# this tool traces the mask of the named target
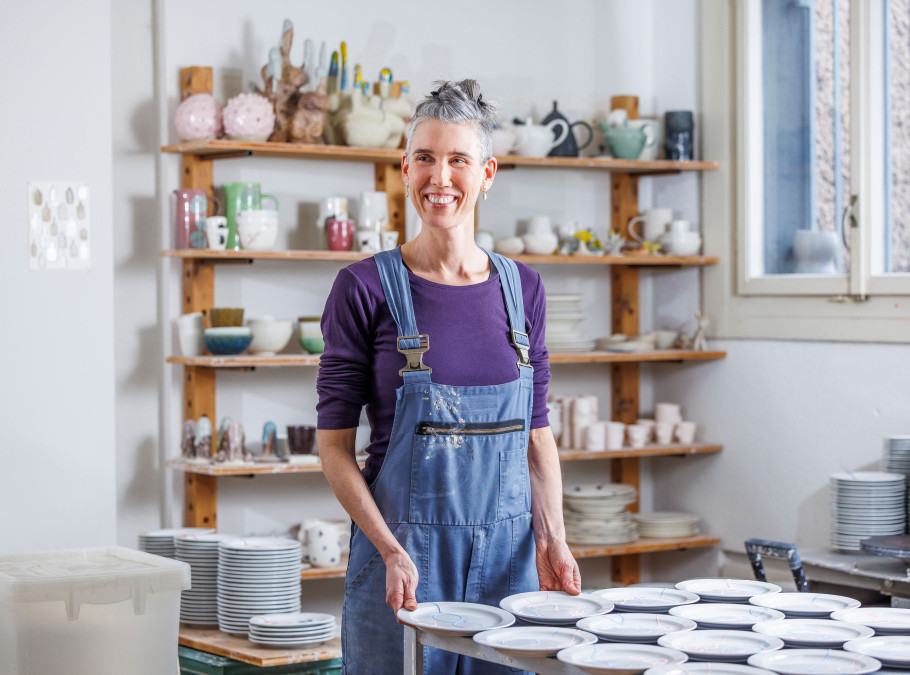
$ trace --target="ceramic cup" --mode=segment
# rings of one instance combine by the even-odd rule
[[[647,441],[648,428],[644,426],[636,424],[626,426],[627,439],[631,448],[643,448]]]
[[[289,451],[290,455],[308,455],[313,454],[316,431],[316,427],[309,425],[287,425],[287,438]]]
[[[655,422],[655,439],[658,445],[668,445],[672,443],[675,424],[667,422]]]
[[[558,447],[561,447],[562,415],[562,401],[559,399],[552,399],[547,402],[548,408],[548,421],[555,440]]]
[[[227,219],[223,216],[211,216],[207,218],[205,223],[208,248],[212,250],[225,250],[227,239]]]
[[[673,403],[657,403],[655,406],[655,413],[654,417],[657,422],[666,422],[674,425],[682,421],[680,405]]]
[[[695,435],[697,424],[692,421],[681,421],[676,425],[675,432],[675,436],[679,443],[684,444],[690,444],[694,442]]]
[[[626,425],[622,423],[610,421],[605,423],[605,450],[622,450],[626,431]]]
[[[584,449],[590,451],[602,451],[605,449],[606,431],[606,422],[596,422],[585,427],[583,434],[584,438]]]
[[[309,562],[316,567],[323,567],[338,566],[341,556],[341,548],[339,540],[339,529],[337,524],[324,521],[313,521],[306,527],[306,549]]]
[[[678,331],[670,330],[660,330],[655,331],[656,339],[655,345],[657,349],[664,350],[672,348],[678,336]]]
[[[331,219],[345,220],[349,219],[348,202],[348,198],[337,196],[330,196],[321,199],[319,205],[319,214],[316,223],[317,228],[324,229],[328,220]]]
[[[666,208],[653,208],[645,210],[641,215],[630,220],[627,226],[627,230],[629,234],[635,241],[640,243],[645,240],[653,242],[666,232],[669,225],[673,220],[672,215],[672,209]],[[641,223],[641,235],[635,228],[635,224]]]
[[[394,230],[387,230],[380,232],[381,247],[383,251],[392,250],[398,246],[399,232]]]
[[[389,217],[388,198],[386,193],[382,191],[366,191],[361,193],[358,208],[358,225],[359,229],[380,231],[388,225],[389,221]]]
[[[320,354],[324,352],[325,345],[321,330],[321,321],[320,317],[300,317],[298,321],[300,337],[299,337],[301,346],[310,354]]]
[[[225,214],[227,218],[228,234],[226,248],[230,250],[240,250],[241,245],[237,232],[237,222],[236,217],[239,212],[249,210],[261,210],[261,199],[267,199],[273,202],[273,208],[278,211],[279,205],[277,198],[272,195],[261,193],[260,183],[227,183],[222,186],[225,194]]]
[[[374,230],[358,230],[356,234],[357,247],[359,251],[369,253],[375,253],[381,250],[381,246],[380,233]]]
[[[329,219],[326,225],[328,249],[334,251],[349,251],[352,249],[354,234],[354,221],[348,220]]]
[[[260,210],[247,210],[239,211],[236,215],[236,225],[241,247],[248,250],[271,250],[276,243],[278,230],[278,211],[271,209],[264,209]]]
[[[177,319],[178,327],[178,337],[181,354],[186,357],[193,357],[202,355],[204,348],[204,319],[201,312],[184,314]]]
[[[653,442],[654,436],[654,428],[656,424],[655,420],[651,419],[636,419],[636,425],[643,426],[646,428],[646,442],[648,443]]]

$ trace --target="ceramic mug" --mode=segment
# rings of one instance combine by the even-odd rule
[[[186,357],[191,357],[202,356],[204,349],[204,318],[201,312],[183,314],[177,321],[178,327],[178,337],[181,354]]]
[[[227,219],[223,216],[208,216],[205,223],[207,240],[209,249],[214,250],[225,250],[227,241]]]
[[[348,198],[337,196],[331,196],[321,199],[319,206],[319,214],[316,223],[317,228],[324,229],[327,222],[330,218],[347,220],[349,218],[348,205]]]
[[[654,417],[657,422],[665,422],[673,424],[677,424],[682,420],[681,415],[681,409],[679,404],[671,403],[657,403],[655,406],[655,412]]]
[[[655,422],[655,440],[660,445],[668,445],[673,441],[674,424],[669,422]]]
[[[316,427],[309,425],[287,425],[287,437],[289,452],[291,456],[298,455],[309,455],[313,454],[314,444],[316,432]]]
[[[652,208],[644,211],[642,215],[636,217],[630,220],[627,226],[627,230],[632,239],[640,243],[646,240],[652,242],[657,241],[659,237],[665,233],[669,224],[673,221],[672,214],[672,209],[666,208]],[[640,236],[634,227],[640,222],[642,234]]]
[[[675,432],[676,439],[682,444],[689,444],[693,443],[697,426],[695,422],[689,421],[681,421],[676,425]]]
[[[627,435],[630,447],[635,448],[640,448],[644,447],[647,441],[648,428],[644,426],[636,424],[626,426]]]
[[[584,438],[584,449],[590,451],[602,451],[605,449],[606,429],[606,422],[596,422],[585,427],[583,434]]]
[[[358,230],[356,236],[358,250],[362,252],[375,253],[381,250],[381,246],[380,233],[374,230]]]
[[[260,183],[237,182],[222,185],[225,195],[225,215],[227,219],[228,231],[226,246],[227,250],[240,250],[241,246],[237,232],[236,216],[238,212],[248,210],[261,210],[261,200],[265,198],[273,202],[273,208],[278,211],[279,205],[277,198],[268,194],[261,194]]]
[[[358,212],[358,225],[359,229],[380,231],[388,225],[389,219],[388,197],[386,193],[382,191],[367,191],[361,193]],[[336,220],[345,220],[342,218],[336,218]]]
[[[626,431],[626,425],[620,422],[611,421],[606,423],[605,428],[605,450],[622,450]]]
[[[352,248],[355,228],[354,221],[350,220],[329,219],[326,226],[328,249],[334,251],[350,251]]]
[[[339,540],[339,529],[337,524],[324,521],[313,521],[306,528],[306,548],[308,561],[315,567],[327,567],[339,565],[341,556],[341,548]]]
[[[381,246],[383,251],[388,251],[397,247],[398,243],[399,235],[398,231],[392,230],[381,231],[380,234]]]

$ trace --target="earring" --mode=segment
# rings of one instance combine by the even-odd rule
[[[482,199],[485,200],[487,199],[486,188],[481,187],[482,197]]]
[[[405,183],[405,195],[406,199],[409,198],[409,184],[407,183]]]

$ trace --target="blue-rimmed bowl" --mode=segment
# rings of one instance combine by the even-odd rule
[[[246,351],[253,339],[252,332],[249,327],[221,327],[205,329],[204,340],[206,350],[212,354],[221,356],[238,355]]]

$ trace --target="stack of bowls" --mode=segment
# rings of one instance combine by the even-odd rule
[[[159,529],[139,534],[138,539],[138,547],[142,551],[169,558],[175,558],[176,549],[175,538],[183,535],[190,534],[200,535],[215,532],[210,528],[170,528],[168,529]]]
[[[906,478],[904,474],[877,472],[843,472],[830,475],[831,520],[830,541],[835,550],[860,551],[860,541],[868,537],[905,534],[907,521],[906,504]]]
[[[248,320],[248,325],[252,334],[252,340],[248,347],[250,353],[262,356],[272,356],[284,349],[289,342],[293,334],[293,322],[289,320],[279,320],[272,316],[265,316],[260,318]]]
[[[621,484],[599,483],[578,483],[564,486],[564,517],[567,540],[575,544],[602,545],[628,543],[638,539],[638,530],[630,512],[626,511],[626,506],[635,501],[637,492],[634,487]]]
[[[243,326],[244,308],[225,308],[215,307],[208,310],[210,324],[210,328],[205,329],[204,336],[205,349],[213,355],[226,356],[241,354],[246,351],[253,339],[251,328]]]
[[[576,330],[576,325],[586,317],[581,295],[575,294],[548,294],[546,301],[546,344],[549,349],[555,351],[587,351],[593,349],[595,343],[584,334]]]

